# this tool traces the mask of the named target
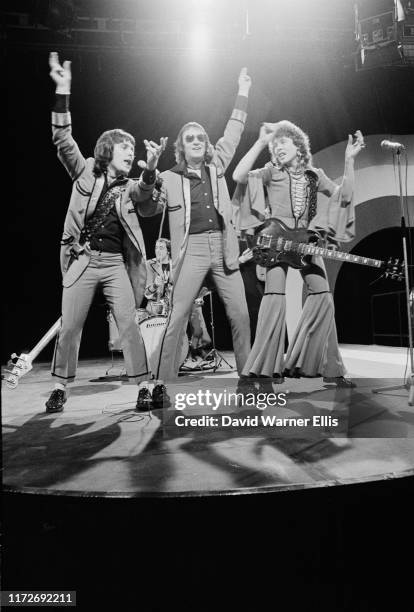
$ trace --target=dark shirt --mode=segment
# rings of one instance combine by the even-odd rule
[[[113,206],[101,225],[93,235],[90,240],[90,245],[91,249],[101,251],[112,253],[121,253],[123,249],[122,249],[124,230],[119,219],[115,206]],[[126,184],[127,179],[123,177],[119,177],[108,186],[106,184],[100,196],[97,206],[98,209],[99,203],[109,190],[117,185]]]
[[[91,249],[111,253],[121,253],[123,250],[123,240],[125,231],[120,221],[114,204],[102,223],[93,234],[89,240]],[[116,186],[126,186],[128,180],[126,177],[120,176],[109,185],[107,185],[107,180],[105,176],[105,186],[99,198],[96,209],[98,209],[99,204],[108,192]],[[150,171],[145,170],[143,174],[143,180],[145,180],[145,174],[151,175]]]
[[[189,231],[190,234],[196,234],[208,231],[222,231],[222,225],[221,218],[214,205],[211,183],[209,173],[205,165],[202,165],[200,169],[201,171],[201,178],[196,174],[187,168],[184,174],[190,181],[191,203],[191,219]]]

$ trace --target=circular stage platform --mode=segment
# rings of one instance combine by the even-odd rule
[[[122,384],[116,368],[106,375],[106,361],[81,362],[78,377],[62,414],[46,415],[43,406],[51,390],[48,365],[36,365],[14,391],[3,389],[3,513],[4,545],[3,582],[10,589],[76,590],[77,609],[164,610],[174,604],[183,609],[263,609],[271,600],[278,607],[283,599],[291,610],[377,610],[386,597],[383,590],[373,591],[367,576],[368,567],[389,584],[409,584],[408,567],[402,560],[399,548],[409,546],[414,459],[414,417],[405,400],[405,389],[373,395],[372,388],[390,385],[391,379],[359,378],[355,389],[338,389],[319,380],[290,380],[273,391],[286,394],[286,405],[263,409],[254,406],[205,408],[194,406],[176,409],[177,393],[232,391],[237,379],[232,371],[185,376],[169,388],[173,407],[144,414],[135,412],[136,386]],[[220,418],[217,425],[207,422],[184,426],[175,419]],[[292,424],[264,424],[261,416],[296,419]],[[384,575],[384,555],[393,562]],[[389,594],[395,608],[396,590]]]
[[[288,491],[403,477],[414,473],[414,430],[413,409],[407,405],[405,389],[375,394],[372,389],[403,381],[387,379],[357,378],[355,389],[339,389],[318,379],[287,379],[285,383],[265,388],[264,403],[241,403],[235,396],[237,379],[232,371],[208,372],[183,376],[169,388],[172,407],[139,414],[135,409],[136,386],[122,383],[116,369],[105,375],[105,361],[81,362],[77,382],[73,385],[63,413],[46,415],[44,404],[50,392],[48,365],[38,365],[22,379],[16,389],[3,391],[3,484],[6,491],[105,497],[174,496],[199,496]],[[270,405],[265,402],[271,392],[276,400]]]

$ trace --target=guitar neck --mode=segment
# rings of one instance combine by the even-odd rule
[[[39,341],[31,351],[27,355],[30,361],[34,360],[50,341],[56,336],[59,331],[61,324],[61,319],[59,318],[54,324]]]
[[[294,243],[292,243],[292,250],[294,250],[305,255],[319,255],[324,258],[358,264],[372,267],[381,268],[384,266],[384,262],[380,260],[356,255],[349,253],[343,252],[302,243],[296,243],[296,247],[293,247]]]

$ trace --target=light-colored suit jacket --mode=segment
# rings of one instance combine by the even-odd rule
[[[53,141],[57,148],[58,157],[68,172],[73,182],[72,193],[64,224],[60,257],[64,287],[69,287],[79,278],[86,268],[90,260],[89,250],[79,246],[80,233],[86,222],[93,214],[105,183],[104,176],[95,176],[93,171],[95,162],[93,158],[84,158],[72,136],[71,129],[71,116],[70,112],[60,113],[52,112],[52,125]],[[124,230],[123,252],[127,269],[135,296],[136,306],[140,306],[144,294],[146,279],[146,258],[144,241],[138,218],[142,208],[146,217],[151,215],[152,206],[150,198],[154,185],[148,185],[140,180],[128,179],[125,190],[115,203],[117,213]],[[71,254],[72,250],[80,251],[79,258],[74,258]]]
[[[232,221],[232,206],[224,174],[234,155],[244,129],[247,113],[236,107],[233,111],[231,117],[226,126],[223,137],[216,144],[212,161],[206,165],[210,178],[213,196],[214,204],[222,219],[223,227],[224,261],[229,270],[235,270],[239,268],[239,249],[237,237]],[[185,162],[181,162],[170,170],[160,173],[163,180],[160,199],[167,208],[169,220],[173,276],[175,283],[179,274],[187,246],[191,219],[191,205],[190,180],[184,176]]]

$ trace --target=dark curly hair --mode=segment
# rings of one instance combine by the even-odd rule
[[[305,169],[312,165],[312,154],[311,154],[309,137],[303,130],[293,123],[287,120],[283,120],[274,124],[273,123],[274,132],[272,140],[269,143],[269,149],[272,161],[278,168],[280,165],[274,154],[274,143],[275,139],[285,136],[291,138],[294,144],[298,148],[300,155],[300,162]]]
[[[183,135],[185,131],[191,128],[196,128],[201,130],[205,134],[206,142],[205,162],[209,164],[212,160],[214,153],[214,148],[211,144],[208,135],[203,127],[199,124],[195,122],[189,122],[184,125],[181,129],[174,144],[175,156],[176,162],[179,163],[185,160],[183,139]]]
[[[120,129],[114,129],[112,130],[108,130],[101,134],[96,143],[94,151],[94,156],[95,160],[94,171],[95,176],[99,176],[107,170],[108,164],[112,161],[114,144],[118,144],[126,141],[131,143],[135,148],[135,140],[132,135]]]

